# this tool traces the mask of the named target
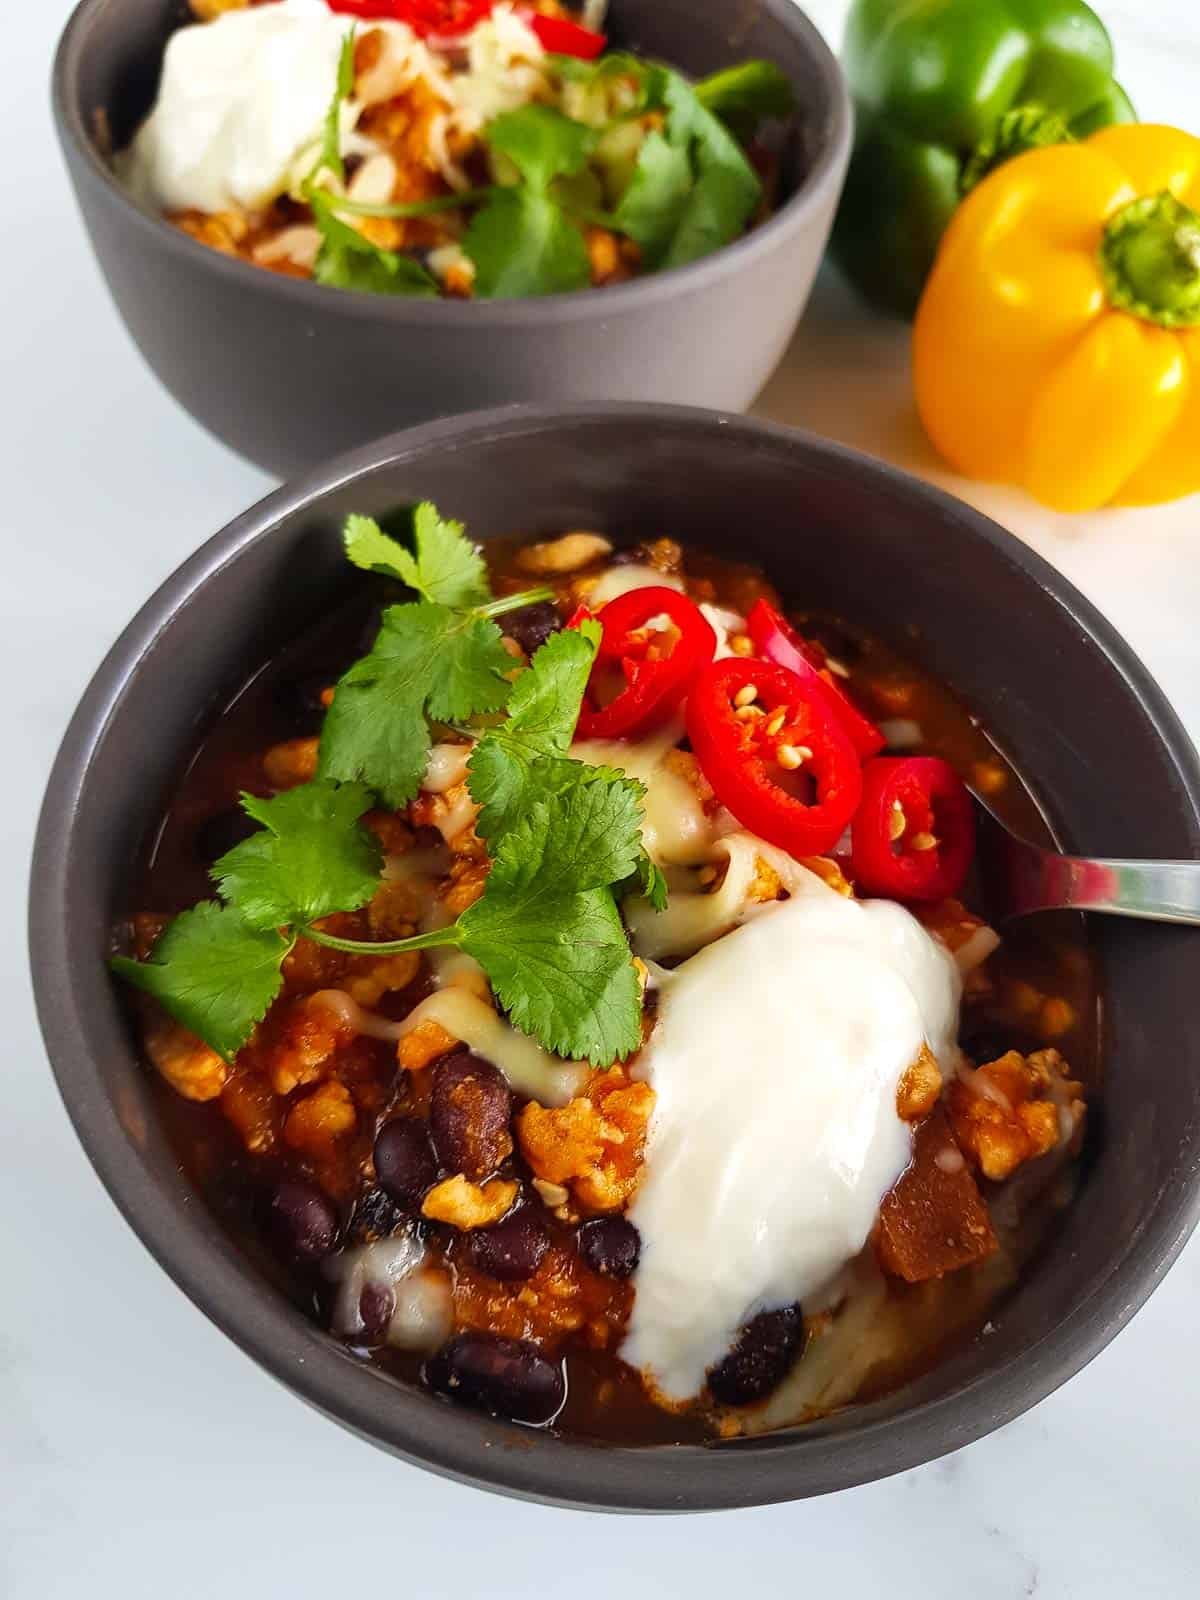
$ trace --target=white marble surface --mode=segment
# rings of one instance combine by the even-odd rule
[[[812,1593],[895,1600],[1128,1600],[1186,1600],[1200,1590],[1200,1405],[1195,1384],[1195,1326],[1200,1317],[1200,1242],[1195,1242],[1138,1320],[1084,1373],[1027,1417],[945,1462],[822,1502],[687,1520],[602,1519],[520,1505],[445,1484],[376,1453],[294,1402],[190,1308],[117,1216],[81,1154],[54,1091],[34,1022],[25,971],[22,894],[35,808],[60,731],[94,664],[137,603],[195,544],[268,487],[266,478],[207,439],[156,386],[124,337],[84,247],[50,130],[44,95],[50,52],[69,0],[33,0],[5,11],[5,160],[0,166],[6,406],[1,440],[7,561],[0,596],[7,768],[0,796],[0,846],[14,878],[3,908],[0,1013],[5,1020],[0,1111],[0,1593],[4,1600],[243,1600],[251,1595],[316,1600],[365,1594],[500,1600],[547,1590],[581,1599]],[[1129,635],[1200,733],[1198,504],[1073,524],[990,494],[984,501],[1074,578]],[[785,370],[769,391],[773,412],[930,471],[908,419],[901,338],[864,320],[825,285]],[[1194,123],[1200,32],[1194,0],[1110,1],[1132,91],[1178,121]],[[827,0],[812,9],[835,28],[844,5]]]

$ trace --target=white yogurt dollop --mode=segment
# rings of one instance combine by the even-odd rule
[[[340,50],[353,19],[330,11],[324,0],[280,0],[276,3],[227,12],[212,21],[180,28],[168,41],[157,103],[120,163],[124,179],[140,202],[163,211],[194,209],[211,214],[234,207],[253,209],[267,204],[291,187],[299,157],[315,152],[334,91]]]
[[[809,875],[791,899],[763,912],[664,976],[658,1024],[638,1067],[658,1094],[642,1181],[630,1214],[643,1239],[634,1306],[621,1357],[648,1374],[665,1397],[681,1401],[699,1392],[708,1369],[729,1351],[740,1325],[756,1312],[815,1297],[865,1244],[883,1198],[910,1161],[910,1131],[895,1113],[898,1081],[926,1041],[946,1071],[954,1063],[961,982],[954,961],[903,908],[889,902],[853,902]]]

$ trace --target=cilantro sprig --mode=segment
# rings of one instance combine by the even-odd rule
[[[495,619],[509,611],[552,596],[544,587],[492,601],[482,561],[458,524],[442,520],[432,505],[421,505],[414,515],[415,553],[409,552],[368,518],[350,518],[344,535],[348,557],[356,565],[398,578],[422,596],[420,603],[387,608],[372,651],[353,665],[337,684],[320,742],[319,773],[329,779],[366,782],[393,810],[409,802],[419,789],[431,743],[430,720],[454,724],[503,709],[509,699],[513,666]]]
[[[493,601],[482,559],[458,525],[424,504],[415,513],[412,551],[366,517],[351,517],[345,528],[346,555],[358,567],[403,581],[420,598],[385,611],[377,644],[339,681],[325,724],[317,779],[269,799],[243,794],[242,807],[261,829],[217,860],[211,872],[222,903],[204,902],[171,922],[145,963],[118,957],[113,970],[149,994],[229,1061],[245,1045],[283,986],[283,962],[299,938],[367,957],[455,945],[479,961],[513,1023],[556,1053],[605,1065],[628,1054],[640,1041],[640,986],[618,909],[618,896],[632,885],[665,905],[665,884],[641,843],[643,786],[615,769],[590,767],[567,754],[600,636],[595,622],[553,635],[512,684],[513,658],[501,647],[494,616],[550,594],[540,589]],[[492,864],[482,897],[450,926],[383,943],[344,938],[319,926],[323,918],[365,906],[381,885],[382,851],[363,819],[378,799],[389,805],[419,784],[431,738],[428,718],[465,720],[505,709],[508,715],[480,731],[467,776]]]

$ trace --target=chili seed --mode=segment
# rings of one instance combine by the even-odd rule
[[[938,842],[935,836],[931,833],[923,831],[914,835],[910,842],[910,846],[914,851],[923,852],[935,848]]]
[[[763,716],[764,714],[761,708],[753,704],[743,704],[738,707],[735,712],[735,716],[741,720],[749,720]]]
[[[758,698],[758,688],[752,684],[747,684],[738,690],[734,698],[734,705],[740,708],[751,705]]]
[[[799,748],[789,744],[781,744],[776,751],[776,759],[779,765],[786,770],[797,770],[803,763],[804,758]]]
[[[904,811],[899,801],[893,801],[891,815],[889,821],[889,838],[892,843],[898,841],[906,831],[907,821]]]
[[[786,712],[785,708],[780,708],[770,715],[763,729],[766,735],[773,737],[779,733],[783,726],[786,719]]]

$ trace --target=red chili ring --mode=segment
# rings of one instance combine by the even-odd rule
[[[697,677],[688,698],[687,731],[693,750],[718,798],[746,828],[800,859],[832,851],[855,812],[861,795],[860,765],[850,739],[804,680],[769,661],[735,657],[713,662]],[[783,786],[792,773],[811,774],[815,797],[810,804]],[[736,699],[747,690],[754,690],[740,707]]]
[[[595,615],[603,630],[589,687],[585,694],[576,731],[580,739],[618,739],[638,737],[664,722],[681,704],[698,672],[711,660],[716,648],[716,633],[695,604],[683,594],[660,585],[634,589],[610,601]],[[592,689],[607,669],[620,668],[626,687],[604,706],[596,705]],[[665,614],[678,632],[669,653],[655,657],[656,635],[644,625]],[[589,612],[580,607],[568,625],[574,625]]]
[[[867,762],[863,769],[862,801],[852,826],[852,865],[857,887],[869,893],[909,901],[934,901],[956,896],[963,887],[974,854],[975,820],[971,796],[951,765],[934,757],[883,757]]]
[[[818,647],[803,638],[779,612],[763,599],[758,599],[747,617],[747,629],[760,655],[793,672],[811,687],[813,694],[823,702],[847,734],[861,760],[873,756],[885,747],[886,740],[879,728],[859,711],[837,687],[829,682],[819,669],[823,656]]]

